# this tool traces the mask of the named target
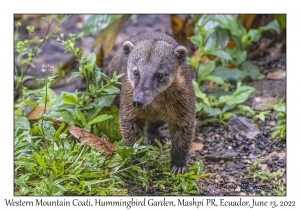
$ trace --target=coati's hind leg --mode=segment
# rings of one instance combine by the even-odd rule
[[[148,140],[149,144],[154,145],[156,145],[155,140],[156,139],[157,139],[162,143],[160,144],[165,144],[166,142],[170,137],[168,126],[164,121],[159,120],[153,122],[149,121],[146,128],[145,135]]]

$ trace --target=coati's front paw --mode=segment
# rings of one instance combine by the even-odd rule
[[[185,170],[187,166],[187,159],[189,158],[185,157],[183,158],[177,157],[176,159],[176,156],[172,158],[171,163],[171,173],[174,174],[184,174]]]
[[[176,174],[180,174],[180,173],[184,174],[186,169],[186,166],[180,166],[182,167],[174,165],[172,166],[171,167],[171,173]]]

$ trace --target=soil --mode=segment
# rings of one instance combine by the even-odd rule
[[[209,178],[198,180],[197,183],[202,195],[257,195],[262,194],[262,190],[268,195],[277,195],[269,180],[263,181],[259,178],[251,178],[251,170],[258,170],[272,173],[278,171],[282,174],[276,181],[278,183],[286,183],[286,142],[273,140],[270,137],[270,130],[276,123],[276,119],[272,115],[263,122],[259,120],[257,123],[259,129],[259,133],[253,140],[240,135],[235,135],[232,137],[228,137],[229,132],[227,127],[222,125],[211,123],[197,126],[194,143],[202,145],[202,149],[194,151],[190,158],[190,162],[202,160],[204,164],[204,172],[212,175]],[[253,59],[253,63],[259,65],[261,73],[265,75],[264,79],[258,81],[254,81],[248,84],[256,89],[250,98],[261,97],[272,97],[277,99],[286,98],[286,78],[276,79],[270,79],[268,76],[269,72],[286,71],[286,53],[285,46],[279,46],[280,42],[276,41],[261,55]],[[138,15],[136,21],[127,21],[118,34],[115,45],[111,53],[104,61],[104,67],[106,67],[114,54],[124,41],[133,36],[143,32],[154,31],[159,31],[172,35],[170,15]],[[34,61],[36,68],[30,68],[27,74],[39,77],[45,76],[40,71],[42,64],[56,65],[63,63],[71,57],[71,54],[64,53],[63,46],[54,40],[49,38],[43,45],[37,57]],[[72,15],[62,26],[62,33],[78,33],[81,31],[79,23],[82,21],[82,15]],[[82,88],[84,84],[81,79],[70,83],[63,83],[53,89],[59,94],[62,90],[69,92]],[[145,193],[141,187],[137,186],[129,191],[130,195],[144,195]],[[211,158],[217,152],[230,154],[221,158]],[[42,25],[36,30],[41,36],[45,33],[46,27]],[[85,37],[85,43],[92,43],[95,37]],[[26,29],[20,28],[20,37],[25,38]],[[161,192],[154,191],[146,193],[148,195],[161,195]],[[261,161],[254,169],[250,169],[251,165],[261,159]],[[28,18],[27,23],[35,24],[35,20]],[[251,104],[251,99],[246,103]]]

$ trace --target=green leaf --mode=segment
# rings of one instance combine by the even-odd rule
[[[94,65],[96,61],[96,54],[93,52],[92,54],[91,52],[87,58],[87,61],[88,65],[93,66],[94,66]]]
[[[204,106],[205,105],[201,102],[197,102],[196,100],[196,112],[198,112],[202,110]]]
[[[77,97],[77,95],[68,93],[66,92],[62,92],[62,101],[67,104],[80,105],[79,101]]]
[[[229,105],[233,105],[242,103],[248,99],[250,95],[255,89],[253,87],[245,86],[239,86],[230,98],[230,99],[225,102]]]
[[[26,82],[25,81],[30,79],[34,79],[35,77],[29,75],[25,75],[22,80],[22,82]]]
[[[113,117],[112,115],[111,115],[104,114],[100,115],[96,117],[87,124],[88,125],[94,124],[100,122],[104,121]]]
[[[100,68],[99,69],[95,63],[93,68],[92,75],[92,79],[94,84],[97,89],[100,88],[101,71]]]
[[[224,80],[220,77],[209,75],[210,76],[206,76],[203,80],[208,80],[216,83],[221,85],[224,84]]]
[[[34,156],[39,165],[40,165],[45,172],[46,169],[46,165],[43,157],[39,155],[36,153],[34,153]]]
[[[215,68],[215,62],[213,61],[211,61],[207,63],[199,66],[198,70],[197,74],[198,72],[198,78],[199,76],[198,80],[199,84],[203,79],[203,78],[209,75]]]
[[[102,96],[98,98],[95,101],[95,105],[96,103],[98,107],[107,107],[111,106],[111,105],[115,98],[115,95],[106,95]]]
[[[256,42],[260,39],[261,35],[261,32],[257,29],[250,29],[247,34],[250,39],[249,41],[251,42],[249,43]]]
[[[242,63],[241,68],[242,72],[247,76],[248,76],[253,80],[258,80],[263,78],[264,76],[261,74],[259,69],[258,66],[253,64],[249,61],[246,61]]]
[[[120,91],[120,89],[112,85],[110,85],[106,87],[102,90],[105,92],[110,93],[108,94],[119,93]]]
[[[70,78],[70,80],[75,78],[83,74],[80,72],[72,72]]]
[[[205,49],[212,48],[218,48],[222,49],[226,47],[227,43],[228,43],[229,37],[227,30],[224,29],[218,26],[207,36],[206,44],[205,45]]]
[[[220,27],[224,29],[228,29],[232,35],[236,36],[240,38],[241,38],[246,34],[246,30],[242,24],[235,18],[230,17],[228,18],[222,18],[214,20],[218,22]]]
[[[75,113],[81,122],[84,127],[86,124],[86,122],[84,114],[80,111],[78,107],[76,105],[75,109]]]
[[[286,104],[284,103],[278,103],[280,104],[275,104],[273,107],[274,110],[280,112],[286,113]]]
[[[250,114],[252,117],[255,113],[255,112],[251,107],[244,105],[240,104],[239,106],[238,104],[238,107],[241,111],[246,112]]]
[[[83,20],[84,24],[83,25],[83,29],[82,29],[86,36],[87,35],[91,35],[96,33],[97,32],[98,32],[106,27],[115,20],[123,16],[124,15],[108,14],[98,14],[96,15],[84,15],[84,19]]]
[[[93,69],[93,65],[86,65],[84,66],[87,71],[91,71]]]
[[[265,121],[265,115],[266,115],[271,111],[262,111],[264,112],[260,112],[257,116],[260,120]]]
[[[208,98],[206,97],[206,93],[205,95],[199,88],[199,85],[198,84],[195,80],[191,81],[193,82],[194,90],[195,88],[196,97],[202,99],[205,104],[210,105]]]
[[[221,114],[221,112],[220,108],[213,108],[206,105],[204,105],[204,110],[206,114],[207,112],[208,116],[215,116]]]
[[[286,14],[275,14],[274,17],[279,23],[279,24],[281,28],[285,28],[286,26]]]
[[[146,171],[135,165],[132,165],[131,168],[136,171],[143,173],[146,173]]]
[[[55,92],[51,88],[47,87],[47,98],[46,95],[46,87],[44,86],[41,91],[42,99],[38,101],[38,105],[40,106],[44,106],[45,104],[45,100],[47,103],[47,108],[49,109],[56,105],[58,100],[58,98]]]
[[[30,124],[27,118],[25,117],[15,117],[14,120],[14,129],[17,129],[30,130]]]
[[[211,73],[211,75],[222,78],[225,82],[234,81],[236,81],[241,80],[245,78],[245,74],[241,71],[237,69],[229,69],[221,67],[217,68]]]
[[[201,34],[196,34],[198,35],[195,35],[191,37],[188,38],[192,43],[198,47],[202,46],[202,42],[203,42]]]
[[[230,55],[232,58],[234,63],[238,66],[246,60],[247,56],[247,51],[245,50],[240,50],[239,48],[235,48],[231,50],[227,50],[227,51]]]
[[[78,122],[73,116],[73,114],[67,111],[64,111],[60,112],[51,112],[45,115],[48,117],[54,119],[59,118],[63,118],[63,120],[61,121],[70,122],[74,124],[78,124]]]
[[[22,101],[27,105],[31,107],[33,110],[37,105],[35,103],[25,99]]]
[[[134,152],[134,148],[125,146],[118,146],[116,150],[117,154],[123,159],[121,160],[124,160],[131,156]]]
[[[126,74],[122,73],[124,74],[120,74],[116,76],[116,78],[117,80],[124,76]]]
[[[212,49],[208,49],[204,51],[204,54],[207,55],[213,55],[221,58],[225,60],[232,60],[231,56],[226,52],[226,51],[215,48],[210,48]]]
[[[274,20],[272,21],[265,26],[264,26],[259,27],[259,29],[262,33],[262,31],[273,30],[277,32],[278,33],[280,33],[280,26],[277,20]]]
[[[60,126],[55,133],[55,136],[58,140],[60,136],[62,131],[65,126],[65,124],[63,121]]]
[[[94,95],[96,91],[96,87],[94,83],[90,83],[89,86],[89,92],[93,95]]]
[[[234,113],[235,115],[235,112],[227,112],[223,114],[222,119],[225,120],[229,119]]]

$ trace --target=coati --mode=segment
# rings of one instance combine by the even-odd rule
[[[119,121],[123,139],[128,146],[133,146],[135,141],[146,135],[144,130],[158,123],[156,122],[163,122],[168,124],[172,143],[171,154],[171,173],[184,173],[187,165],[190,144],[194,137],[195,107],[195,94],[192,82],[191,72],[185,61],[187,52],[186,48],[178,44],[174,39],[167,35],[159,32],[141,34],[129,41],[124,42],[123,46],[116,53],[108,67],[110,77],[115,70],[118,74],[124,73],[121,90],[120,101],[120,116]]]

